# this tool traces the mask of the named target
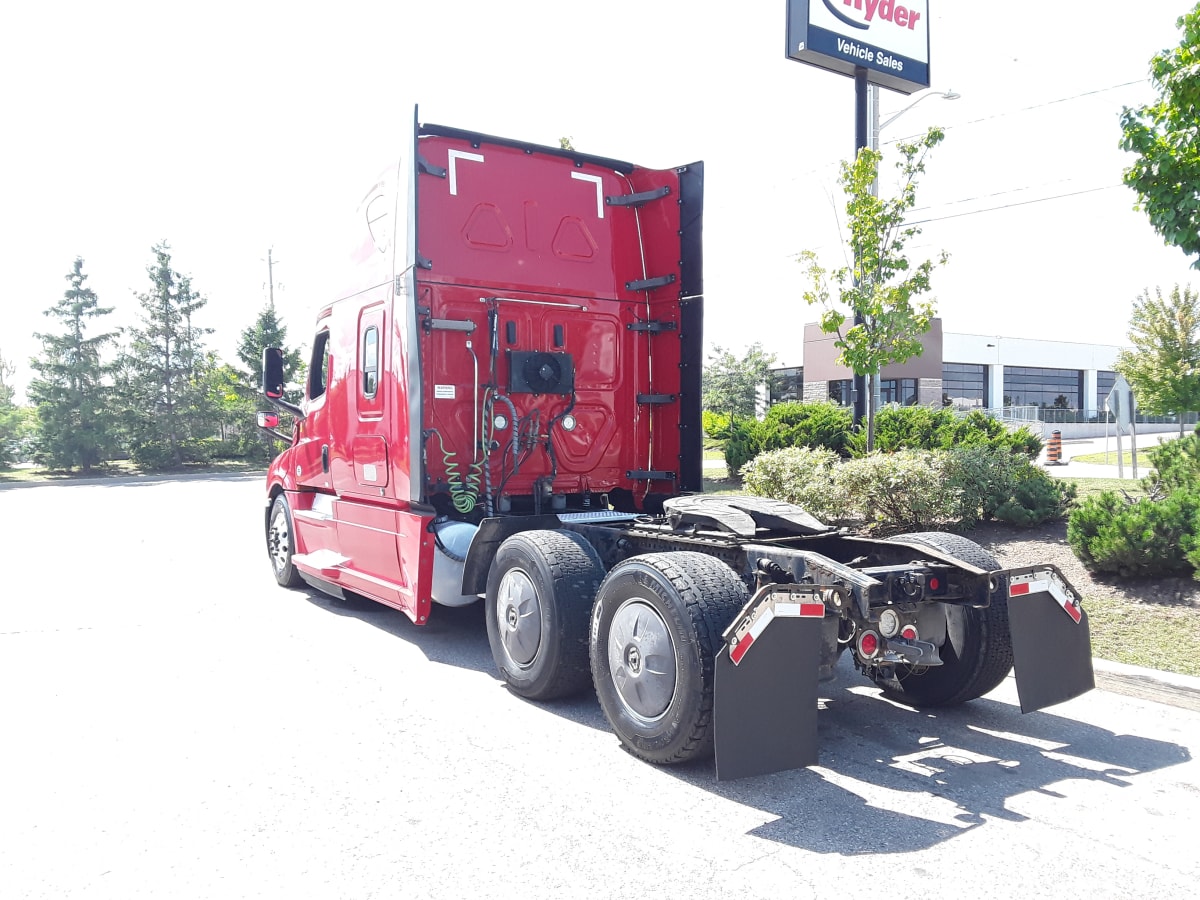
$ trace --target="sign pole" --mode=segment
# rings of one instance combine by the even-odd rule
[[[857,66],[854,72],[855,86],[855,154],[856,159],[862,150],[870,146],[867,68]],[[855,372],[853,376],[853,420],[856,425],[865,426],[867,419],[868,388],[866,375]],[[854,282],[856,287],[861,286],[858,248],[855,246],[855,273]],[[862,325],[864,320],[861,314],[856,310],[853,321],[856,326]]]
[[[1134,480],[1138,478],[1137,443],[1136,417],[1137,415],[1136,398],[1131,392],[1130,397],[1130,428],[1132,460],[1132,471]]]

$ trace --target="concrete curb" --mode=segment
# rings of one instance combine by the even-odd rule
[[[1096,658],[1093,663],[1097,688],[1108,691],[1190,710],[1200,712],[1200,678],[1169,672],[1149,669]]]

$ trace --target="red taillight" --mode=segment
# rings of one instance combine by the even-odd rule
[[[858,639],[857,647],[860,657],[867,659],[872,658],[878,654],[880,647],[880,639],[878,634],[873,631],[864,631]]]
[[[935,576],[931,576],[928,580],[927,585],[931,591],[937,591],[941,588],[940,579]]]
[[[902,629],[900,633],[903,638],[910,641],[914,641],[917,639],[918,635],[917,629],[912,625],[907,625]]]

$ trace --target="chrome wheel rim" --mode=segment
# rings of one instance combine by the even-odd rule
[[[283,571],[289,562],[291,549],[290,533],[286,511],[282,505],[277,505],[273,514],[268,532],[268,548],[274,570],[277,574]]]
[[[504,573],[498,586],[495,613],[501,643],[506,658],[517,668],[526,668],[533,663],[539,650],[542,628],[542,614],[540,599],[529,575],[521,568],[513,568]]]
[[[660,613],[644,599],[634,598],[624,602],[615,613],[610,629],[607,650],[609,669],[618,697],[629,713],[644,722],[654,722],[667,712],[675,695],[678,675],[676,653],[670,632]]]

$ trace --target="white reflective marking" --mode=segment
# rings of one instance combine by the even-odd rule
[[[604,219],[604,213],[603,182],[600,176],[577,172],[571,173],[573,179],[591,182],[595,184],[597,197],[597,210],[598,218]]]
[[[459,159],[475,162],[484,162],[484,155],[451,149],[448,149],[448,173],[450,194],[453,196],[457,194],[456,161]]]

